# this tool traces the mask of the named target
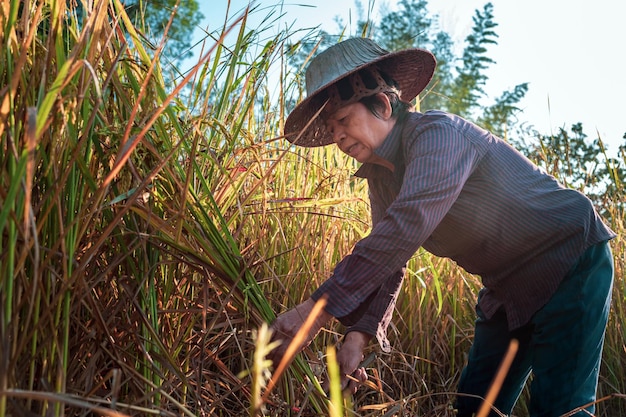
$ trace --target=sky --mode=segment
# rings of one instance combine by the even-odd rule
[[[518,117],[536,128],[542,134],[557,133],[559,128],[569,129],[573,123],[580,122],[589,138],[600,136],[608,148],[609,154],[614,156],[619,145],[626,143],[623,137],[626,132],[626,25],[622,22],[626,12],[626,2],[611,0],[490,0],[494,7],[494,19],[497,24],[498,44],[490,47],[487,55],[496,61],[487,72],[489,78],[485,87],[489,99],[495,99],[504,91],[524,82],[529,82],[529,90],[520,105],[522,112]],[[318,26],[331,33],[337,33],[336,16],[347,24],[358,15],[354,0],[258,0],[253,3],[259,10],[256,15],[267,16],[266,11],[276,10],[276,27],[309,28]],[[464,39],[471,30],[475,11],[482,10],[488,0],[428,0],[428,10],[439,17],[438,24],[462,49]],[[199,0],[201,11],[205,15],[204,27],[214,31],[222,24],[229,1],[231,5],[230,16],[248,6],[248,0]],[[397,0],[373,1],[372,16],[377,22],[386,11],[397,9]],[[360,0],[367,7],[369,0]]]

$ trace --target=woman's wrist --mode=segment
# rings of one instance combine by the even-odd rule
[[[370,340],[372,339],[372,335],[360,331],[351,331],[345,335],[344,343],[349,343],[354,345],[358,347],[362,350],[368,345]]]

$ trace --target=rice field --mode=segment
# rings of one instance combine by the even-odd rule
[[[242,416],[246,415],[451,416],[450,404],[473,332],[473,309],[480,281],[447,261],[419,251],[412,260],[390,332],[392,352],[385,355],[371,346],[376,355],[368,369],[369,381],[354,397],[343,399],[335,392],[329,402],[319,384],[343,329],[338,322],[327,328],[276,382],[271,392],[266,390],[271,373],[264,358],[269,339],[263,324],[307,297],[329,274],[335,264],[370,229],[366,184],[351,177],[357,166],[331,148],[295,149],[280,137],[288,101],[300,97],[299,71],[288,66],[290,32],[269,30],[271,18],[261,27],[248,27],[246,14],[225,17],[223,29],[206,37],[196,64],[182,75],[170,73],[158,63],[161,45],[148,45],[119,0],[85,2],[86,14],[79,18],[73,2],[9,0],[0,7],[0,416]],[[624,215],[616,201],[604,205],[618,238],[611,242],[616,261],[616,283],[600,378],[598,416],[626,415],[626,312]],[[516,408],[516,415],[525,415],[525,393]]]

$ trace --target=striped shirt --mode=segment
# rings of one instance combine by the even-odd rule
[[[578,191],[564,187],[504,141],[460,117],[439,111],[431,111],[424,113],[411,113],[400,118],[376,153],[394,164],[394,172],[379,165],[365,164],[355,174],[368,179],[373,225],[371,233],[357,243],[352,253],[338,263],[332,275],[311,295],[315,301],[325,294],[328,298],[326,311],[351,328],[376,336],[383,349],[389,350],[386,332],[403,278],[403,268],[420,246],[437,256],[450,258],[468,272],[480,276],[485,289],[480,301],[482,309],[489,318],[500,308],[505,309],[510,330],[526,324],[535,312],[547,302],[578,257],[590,246],[615,237],[614,233],[604,224],[588,198]]]

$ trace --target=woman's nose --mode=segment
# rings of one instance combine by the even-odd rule
[[[340,129],[334,128],[335,129],[331,129],[331,135],[335,143],[340,143],[345,137],[345,136],[344,132]]]

